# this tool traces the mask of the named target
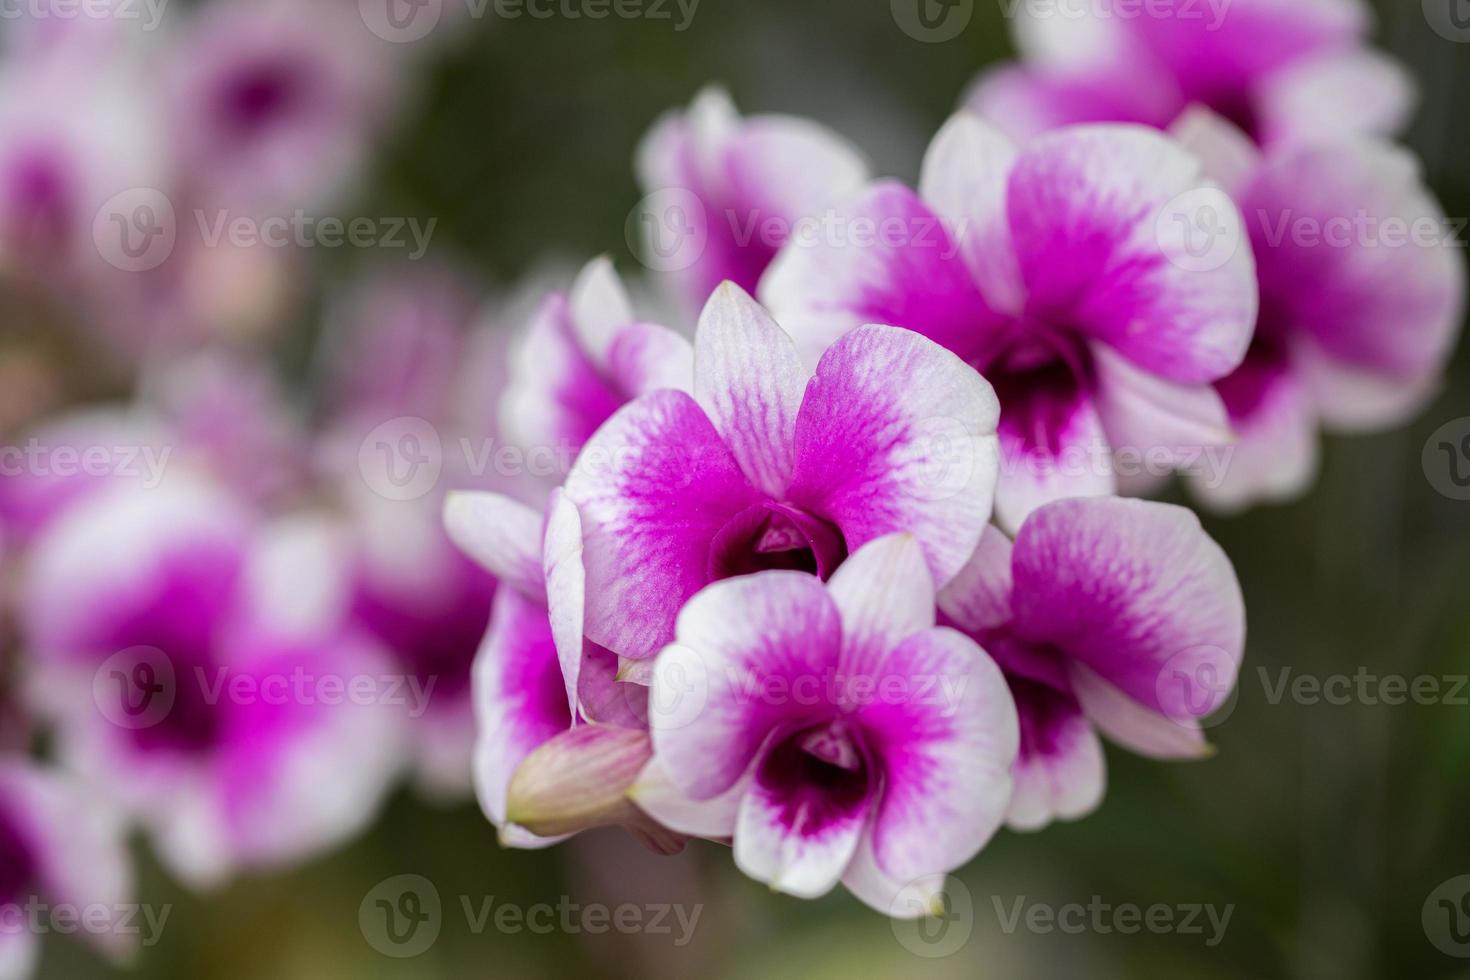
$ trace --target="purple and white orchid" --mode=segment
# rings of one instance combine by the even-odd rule
[[[1403,66],[1366,46],[1373,13],[1363,0],[1213,0],[1196,4],[1139,4],[1126,0],[1093,0],[1061,10],[1023,2],[1013,23],[1022,61],[987,70],[976,83],[967,105],[1020,139],[1062,126],[1092,122],[1135,122],[1166,129],[1190,104],[1203,104],[1238,125],[1260,143],[1292,142],[1348,132],[1392,133],[1405,124],[1415,94]]]
[[[1439,203],[1425,186],[1419,164],[1410,153],[1378,137],[1348,136],[1318,143],[1257,148],[1231,123],[1203,109],[1194,109],[1175,125],[1175,134],[1200,157],[1241,206],[1261,288],[1261,315],[1243,365],[1217,383],[1237,438],[1230,465],[1219,481],[1191,481],[1192,489],[1213,508],[1232,512],[1260,501],[1278,501],[1300,496],[1315,478],[1319,456],[1317,430],[1364,433],[1404,423],[1435,394],[1457,338],[1465,310],[1466,274],[1461,248]]]
[[[1204,177],[1198,160],[1164,135],[1133,125],[1069,127],[1018,148],[979,118],[962,111],[941,130],[925,157],[919,194],[893,181],[876,183],[842,213],[848,226],[880,229],[873,238],[787,245],[761,284],[761,297],[812,360],[845,332],[863,323],[887,323],[915,330],[953,351],[983,373],[999,394],[1002,469],[995,501],[1000,525],[1016,529],[1031,510],[1053,499],[1116,492],[1112,452],[1121,448],[1170,455],[1229,442],[1225,411],[1211,384],[1236,369],[1245,353],[1258,311],[1252,255],[1245,248],[1197,259],[1191,224],[1205,209],[1238,228],[1240,215],[1225,194]]]
[[[665,388],[688,390],[692,384],[693,356],[688,340],[666,327],[637,319],[627,291],[606,257],[593,260],[581,271],[568,293],[552,292],[538,306],[512,354],[509,381],[501,400],[500,415],[505,438],[525,450],[553,451],[573,456],[602,424],[627,402],[648,392]]]
[[[474,758],[474,783],[481,806],[509,847],[539,847],[557,842],[566,831],[534,832],[537,813],[521,814],[511,804],[511,789],[528,757],[539,750],[555,754],[547,765],[565,781],[567,768],[597,757],[604,771],[574,770],[596,783],[611,779],[609,804],[617,813],[595,813],[586,825],[618,821],[656,850],[670,850],[668,835],[622,801],[624,791],[648,757],[646,687],[619,680],[616,656],[584,638],[585,575],[582,566],[582,525],[576,509],[559,489],[552,494],[545,517],[510,498],[490,493],[452,493],[445,504],[445,525],[453,541],[500,581],[489,629],[474,663],[473,696],[479,735]],[[533,808],[538,794],[533,786],[526,795]]]
[[[306,514],[262,525],[247,509],[208,483],[180,475],[149,489],[128,482],[88,496],[47,527],[32,549],[25,586],[24,641],[34,664],[34,698],[58,723],[57,744],[62,757],[150,829],[161,858],[181,877],[196,885],[212,885],[240,868],[288,863],[341,841],[365,825],[401,763],[402,692],[413,685],[393,682],[392,666],[368,640],[353,631],[347,613],[346,547],[340,529]]]
[[[998,530],[990,528],[966,568],[938,595],[943,618],[976,640],[1002,667],[1019,711],[1021,739],[1008,822],[1014,829],[1037,829],[1056,819],[1076,819],[1092,811],[1102,799],[1105,783],[1104,759],[1097,732],[1140,754],[1167,759],[1199,758],[1209,752],[1200,723],[1224,703],[1234,687],[1243,653],[1245,616],[1241,592],[1229,560],[1190,511],[1173,505],[1115,498],[1081,498],[1050,503],[1030,514],[1013,543]]]
[[[982,849],[1006,816],[1019,737],[1017,714],[1000,669],[972,639],[936,624],[934,585],[923,549],[911,534],[879,537],[855,551],[826,584],[801,571],[773,570],[715,583],[691,599],[679,614],[675,642],[658,655],[649,699],[655,757],[632,798],[673,829],[733,840],[735,861],[745,873],[781,891],[807,898],[819,897],[841,881],[861,899],[886,914],[905,916],[924,912],[898,900],[909,886],[960,867]]]
[[[37,767],[23,758],[0,759],[0,979],[25,980],[34,973],[42,939],[28,910],[44,915],[48,911],[88,917],[85,936],[112,959],[124,960],[133,952],[134,940],[125,927],[133,890],[133,870],[126,850],[125,825],[119,814],[76,779]]]
[[[990,515],[997,463],[995,395],[984,379],[952,354],[912,331],[869,325],[844,335],[824,354],[813,375],[802,364],[794,343],[769,315],[734,283],[717,289],[701,316],[695,343],[693,394],[666,388],[643,396],[615,414],[586,444],[565,486],[583,521],[587,637],[624,658],[645,661],[673,638],[675,619],[684,602],[712,581],[766,569],[799,569],[829,578],[851,551],[892,532],[914,533],[935,579],[945,584],[969,558]]]
[[[801,229],[797,226],[861,187],[868,179],[868,165],[853,147],[831,130],[798,116],[770,115],[742,118],[725,90],[713,87],[700,92],[686,112],[674,112],[659,121],[638,148],[636,169],[645,194],[645,209],[640,215],[645,265],[674,274],[686,306],[697,311],[720,283],[729,280],[751,293],[781,246]]]

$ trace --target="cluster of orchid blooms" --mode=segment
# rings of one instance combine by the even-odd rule
[[[676,189],[698,254],[662,276],[666,326],[641,315],[608,259],[591,261],[566,289],[477,311],[472,289],[449,267],[374,268],[330,298],[312,405],[290,401],[259,354],[294,290],[300,257],[180,242],[166,264],[146,274],[101,267],[92,248],[95,207],[129,186],[167,187],[170,199],[262,215],[285,206],[321,212],[364,162],[413,68],[329,3],[280,5],[214,0],[153,47],[113,25],[21,36],[0,82],[0,220],[6,270],[88,325],[135,380],[129,404],[32,418],[13,442],[74,451],[131,446],[159,472],[8,472],[0,489],[9,606],[19,627],[0,794],[0,902],[124,902],[131,888],[122,835],[140,827],[170,871],[199,888],[321,852],[368,825],[383,795],[404,777],[436,799],[473,793],[508,847],[543,847],[589,827],[618,823],[659,852],[696,837],[730,843],[741,871],[793,896],[816,897],[841,884],[883,914],[917,917],[1002,825],[1026,832],[1091,813],[1105,794],[1103,739],[1160,760],[1208,755],[1202,723],[1230,694],[1245,646],[1244,602],[1230,561],[1188,508],[1140,499],[1157,484],[1104,464],[1126,449],[1178,466],[1203,447],[1229,449],[1218,479],[1184,478],[1200,505],[1225,511],[1302,494],[1314,478],[1319,433],[1397,426],[1433,395],[1463,315],[1464,271],[1453,241],[1316,240],[1291,232],[1305,222],[1446,224],[1411,155],[1391,141],[1412,103],[1403,70],[1367,47],[1368,13],[1355,0],[1236,0],[1219,23],[1174,15],[1034,17],[1016,24],[1022,59],[984,74],[927,149],[917,187],[872,178],[859,152],[819,124],[783,116],[744,117],[715,89],[655,125],[636,161],[649,200]],[[388,494],[363,468],[403,419],[427,425],[445,446],[474,440],[568,449],[565,473],[505,474],[445,451],[440,479],[422,495]],[[815,219],[897,232],[866,240],[741,234]],[[0,976],[24,974],[36,937],[0,928]],[[1202,259],[1199,232],[1237,229],[1235,245]],[[26,753],[36,729],[50,734],[46,764]],[[132,114],[114,128],[87,125],[103,111]]]

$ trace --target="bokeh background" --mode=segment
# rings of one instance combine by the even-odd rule
[[[1470,353],[1461,347],[1444,393],[1413,425],[1387,435],[1331,440],[1318,486],[1302,502],[1206,523],[1235,561],[1247,598],[1251,631],[1238,699],[1212,734],[1220,753],[1204,764],[1162,765],[1109,751],[1109,797],[1096,816],[1029,836],[1003,832],[960,876],[970,901],[958,900],[946,935],[916,939],[839,891],[813,903],[774,894],[736,872],[727,849],[697,842],[676,858],[653,858],[617,831],[589,835],[547,852],[504,851],[475,805],[436,807],[401,789],[366,836],[289,874],[250,876],[208,896],[185,892],[139,847],[142,902],[173,906],[160,943],[144,952],[133,975],[151,977],[766,977],[1011,977],[1092,976],[1238,978],[1470,977],[1470,961],[1451,958],[1430,942],[1421,919],[1427,897],[1445,880],[1470,872],[1470,707],[1459,705],[1305,704],[1271,697],[1284,669],[1293,675],[1464,676],[1470,669],[1470,506],[1437,493],[1421,461],[1426,439],[1445,422],[1470,415]],[[437,219],[431,254],[469,270],[487,293],[506,291],[551,261],[574,265],[605,251],[624,269],[638,271],[624,227],[640,195],[630,165],[637,141],[657,117],[711,81],[725,84],[743,110],[803,113],[835,126],[868,153],[879,172],[913,181],[923,149],[979,68],[1012,51],[1001,2],[978,0],[970,27],[949,43],[919,43],[899,29],[885,0],[702,0],[687,31],[671,20],[499,19],[492,7],[414,67],[415,103],[339,215],[414,215]],[[1463,121],[1470,98],[1470,49],[1431,32],[1418,0],[1381,0],[1378,42],[1411,67],[1423,101],[1409,138],[1450,216],[1470,215],[1470,140]],[[580,902],[701,905],[691,942],[678,946],[675,935],[508,932],[474,921],[484,903]],[[1224,938],[1212,947],[1206,918],[1202,934],[1038,931],[1006,921],[1019,900],[1026,907],[1092,903],[1232,907]],[[380,881],[409,873],[431,881],[443,907],[438,941],[411,960],[382,956],[359,928],[359,906]],[[324,296],[310,296],[287,326],[277,365],[288,379],[308,376]],[[41,975],[60,978],[112,976],[81,943],[48,939]],[[351,249],[314,250],[323,292],[377,258]],[[29,306],[0,329],[41,333],[47,326]],[[115,382],[106,370],[78,369],[99,397]]]

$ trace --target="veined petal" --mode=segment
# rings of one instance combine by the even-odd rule
[[[734,841],[735,862],[742,872],[776,890],[802,898],[816,898],[831,890],[842,877],[850,863],[868,821],[873,789],[858,781],[837,791],[825,783],[814,784],[800,777],[804,754],[792,743],[781,743],[768,750],[757,764],[755,776],[740,804]]]
[[[959,628],[972,635],[1003,626],[1010,621],[1012,588],[1011,567],[1012,544],[1009,538],[994,526],[986,528],[979,545],[967,563],[950,583],[938,594],[938,608]]]
[[[1145,501],[1103,498],[1060,501],[1035,512],[1020,531],[1013,554],[1015,630],[1027,643],[1052,646],[1131,700],[1141,713],[1157,716],[1163,724],[1185,729],[1218,708],[1233,687],[1243,653],[1245,622],[1243,599],[1230,560],[1202,528],[1193,513],[1181,507]],[[1093,720],[1103,725],[1083,691],[1076,694]]]
[[[1200,163],[1162,133],[1135,126],[1090,124],[1042,136],[1023,150],[1009,181],[1008,216],[1033,314],[1107,343],[1144,368],[1178,382],[1211,382],[1234,368],[1245,354],[1259,306],[1252,256],[1237,207],[1200,178]],[[1203,233],[1211,250],[1195,256]],[[1197,225],[1211,218],[1208,229]]]
[[[1009,139],[969,110],[952,116],[932,142],[925,155],[919,187],[921,197],[945,218],[960,243],[980,291],[992,308],[1017,315],[1024,306],[1024,291],[1006,217],[1006,199],[1009,175],[1018,153]]]
[[[677,832],[713,840],[727,840],[734,837],[740,805],[749,787],[750,775],[738,779],[724,794],[705,800],[696,800],[688,796],[675,781],[659,758],[654,756],[639,776],[628,796],[639,807],[660,823]]]
[[[516,767],[532,750],[569,728],[571,722],[557,652],[545,608],[509,588],[497,591],[490,630],[475,661],[473,683],[476,715],[480,733],[474,756],[476,795],[484,812],[501,831],[503,843],[519,847],[546,846],[556,841],[537,838],[507,822],[507,793]]]
[[[716,582],[692,598],[678,616],[677,642],[660,653],[650,693],[650,721],[656,753],[676,783],[693,799],[709,799],[724,793],[745,773],[770,734],[780,726],[796,725],[835,710],[825,695],[828,682],[840,666],[841,626],[838,611],[819,579],[803,573],[775,571]]]
[[[1236,513],[1256,503],[1290,501],[1305,493],[1317,476],[1320,460],[1317,418],[1290,358],[1263,345],[1256,345],[1239,368],[1216,386],[1228,411],[1235,438],[1222,457],[1224,465],[1212,472],[1191,474],[1187,482],[1192,493],[1209,508],[1222,513]]]
[[[1041,377],[1027,375],[1002,381],[999,393],[1004,407],[999,426],[1001,473],[996,492],[995,520],[1004,529],[1013,533],[1035,509],[1056,500],[1075,497],[1096,497],[1112,495],[1116,489],[1110,454],[1112,449],[1091,392],[1075,383],[1070,376]]]
[[[1148,373],[1102,344],[1093,347],[1097,411],[1112,451],[1128,450],[1146,459],[1165,458],[1174,466],[1198,457],[1203,448],[1228,446],[1234,439],[1226,407],[1216,389],[1208,384],[1184,385]]]
[[[612,349],[619,330],[634,320],[631,301],[609,258],[602,256],[588,263],[575,280],[568,297],[568,310],[571,328],[578,343],[592,364],[605,376],[609,373]]]
[[[1015,790],[1006,819],[1012,830],[1039,830],[1056,819],[1075,820],[1093,811],[1100,804],[1106,785],[1106,769],[1102,747],[1095,730],[1074,698],[1045,684],[1010,675],[1007,679],[1017,703],[1021,732],[1021,748],[1013,771]]]
[[[527,450],[538,448],[579,448],[626,399],[595,364],[576,336],[567,297],[555,292],[540,305],[522,336],[512,349],[508,384],[502,396],[498,414],[507,439]]]
[[[628,658],[650,657],[672,638],[675,617],[685,601],[709,581],[709,545],[730,518],[764,498],[744,477],[735,459],[701,409],[687,393],[664,390],[646,395],[619,411],[584,448],[566,484],[566,495],[580,510],[583,525],[587,596],[586,634],[594,642]]]
[[[543,517],[530,507],[504,495],[475,491],[453,491],[447,495],[444,506],[444,521],[446,532],[457,547],[482,567],[532,600],[543,601],[546,594],[543,565]]]
[[[890,232],[863,241],[855,232],[851,239],[787,243],[762,280],[759,296],[781,325],[792,335],[807,364],[815,363],[841,335],[866,324],[888,324],[914,330],[971,361],[988,348],[1005,320],[988,305],[946,221],[910,189],[894,182],[879,182],[835,210],[839,227],[884,229]]]
[[[843,658],[845,671],[861,675],[870,673],[873,665],[907,637],[935,626],[935,586],[921,549],[912,534],[894,534],[872,541],[850,556],[830,579],[827,589],[840,614],[843,632]]]
[[[582,527],[579,513],[561,488],[552,492],[548,505],[543,561],[549,622],[567,692],[569,710],[575,724],[578,702],[579,678],[583,661],[586,583],[582,555]]]
[[[910,636],[876,666],[878,696],[855,715],[885,777],[872,834],[877,865],[894,880],[905,881],[959,867],[975,855],[999,827],[1009,805],[1012,789],[1010,771],[1018,753],[1019,733],[1016,708],[999,667],[973,640],[949,628],[936,628]],[[896,688],[889,679],[902,679],[904,696],[891,696]]]
[[[838,525],[850,551],[889,533],[908,532],[918,540],[937,584],[945,584],[970,557],[990,516],[999,455],[995,431],[1000,407],[986,379],[950,353],[910,331],[870,325],[847,334],[823,356],[803,402],[796,429],[797,461],[790,497],[797,505]]]
[[[790,338],[750,296],[731,282],[718,287],[700,317],[696,341],[695,396],[751,483],[776,500],[784,496],[792,478],[796,420],[809,376]]]

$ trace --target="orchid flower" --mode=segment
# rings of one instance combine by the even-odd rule
[[[45,530],[32,548],[24,596],[24,642],[33,662],[35,700],[58,723],[57,744],[63,758],[147,827],[164,862],[191,885],[211,886],[241,868],[288,863],[342,841],[365,825],[400,765],[400,723],[405,709],[433,694],[393,678],[391,666],[373,645],[350,628],[344,535],[329,522],[303,514],[261,525],[248,510],[208,482],[179,473],[155,488],[125,483],[86,497]]]
[[[567,481],[566,496],[579,510],[585,535],[586,635],[593,642],[633,661],[650,659],[673,638],[675,618],[685,602],[712,581],[771,568],[799,569],[829,578],[850,552],[887,533],[914,533],[936,580],[947,583],[971,554],[990,515],[996,468],[996,399],[987,381],[946,350],[913,332],[885,326],[866,326],[844,335],[824,354],[813,375],[802,366],[795,344],[759,305],[731,282],[717,289],[700,318],[695,345],[694,393],[664,389],[643,396],[617,412],[586,444]]]
[[[540,847],[555,843],[568,833],[603,823],[621,823],[656,850],[673,850],[677,843],[623,799],[649,755],[645,687],[619,680],[617,657],[584,638],[585,575],[581,564],[582,526],[577,510],[560,490],[552,494],[545,518],[518,501],[492,493],[453,492],[445,503],[445,525],[452,540],[500,581],[488,632],[473,665],[474,705],[480,733],[473,760],[476,796],[507,847]]]
[[[844,227],[881,229],[874,238],[788,245],[762,282],[761,297],[812,359],[846,331],[866,322],[888,323],[918,331],[971,363],[994,385],[1002,406],[999,427],[1003,463],[995,502],[999,524],[1014,530],[1031,510],[1051,500],[1116,492],[1111,452],[1120,448],[1173,454],[1229,442],[1225,411],[1210,383],[1232,372],[1245,354],[1257,313],[1257,288],[1249,249],[1196,257],[1192,223],[1205,211],[1239,228],[1239,211],[1203,174],[1198,161],[1168,137],[1138,126],[1077,126],[1040,137],[1020,149],[976,116],[962,111],[941,130],[925,156],[919,194],[897,183],[879,182],[843,211]]]
[[[1229,560],[1187,509],[1162,503],[1114,498],[1078,498],[1049,504],[1031,513],[1013,543],[992,527],[963,572],[938,595],[942,618],[975,639],[1002,667],[1019,711],[1021,739],[1008,822],[1015,829],[1035,830],[1056,819],[1076,819],[1094,810],[1103,796],[1106,772],[1098,731],[1131,750],[1159,759],[1193,759],[1209,754],[1200,722],[1222,705],[1234,687],[1243,652],[1245,616],[1241,592]]]
[[[650,391],[665,388],[688,390],[692,382],[692,353],[686,339],[668,328],[636,319],[629,296],[608,258],[598,258],[582,269],[568,294],[553,292],[540,303],[512,356],[509,383],[501,399],[500,416],[506,439],[524,449],[578,450],[599,426],[625,403]]]
[[[112,959],[124,960],[132,953],[134,944],[124,928],[133,889],[133,871],[127,854],[123,820],[75,779],[40,768],[21,758],[0,760],[0,907],[9,911],[0,927],[0,979],[23,980],[33,974],[42,939],[31,927],[25,912],[28,902],[37,901],[54,910],[63,907],[92,917],[84,934]]]
[[[1228,0],[1140,7],[1125,0],[1093,0],[1061,14],[1023,3],[1014,22],[1021,63],[991,68],[979,78],[967,105],[1016,137],[1025,138],[1061,126],[1090,122],[1135,122],[1166,129],[1190,104],[1203,104],[1238,125],[1261,144],[1307,140],[1346,132],[1391,133],[1404,126],[1413,101],[1413,86],[1402,66],[1365,46],[1373,15],[1363,0]]]
[[[1208,505],[1230,512],[1261,500],[1287,500],[1302,494],[1315,477],[1319,455],[1317,431],[1364,432],[1394,427],[1413,415],[1435,393],[1459,333],[1465,308],[1466,276],[1460,243],[1411,154],[1379,138],[1346,136],[1327,142],[1258,149],[1226,120],[1198,108],[1179,120],[1175,134],[1201,157],[1242,207],[1260,281],[1262,303],[1259,324],[1243,365],[1217,383],[1237,436],[1230,465],[1219,480],[1192,480],[1191,487]]]
[[[720,283],[729,279],[751,293],[779,248],[798,230],[798,225],[861,187],[868,179],[868,165],[852,146],[827,128],[798,117],[771,115],[742,118],[725,90],[713,87],[700,91],[687,112],[673,112],[659,121],[638,148],[636,167],[645,195],[646,208],[641,215],[645,264],[674,274],[686,305],[697,310]]]
[[[654,758],[633,800],[673,829],[732,839],[736,864],[749,876],[793,895],[814,899],[841,881],[863,901],[892,916],[924,913],[898,898],[911,884],[937,878],[969,861],[995,833],[1006,814],[1019,739],[1017,713],[999,668],[974,641],[951,629],[935,626],[935,590],[923,549],[913,535],[897,534],[875,539],[855,551],[826,584],[804,572],[773,570],[715,583],[692,598],[679,614],[675,642],[658,655],[650,697]]]
[[[176,153],[192,182],[189,196],[202,207],[231,209],[230,217],[270,215],[300,209],[313,213],[330,204],[358,174],[370,145],[391,112],[394,91],[391,65],[356,18],[356,11],[334,4],[213,0],[196,10],[172,48],[176,55],[165,72]]]

